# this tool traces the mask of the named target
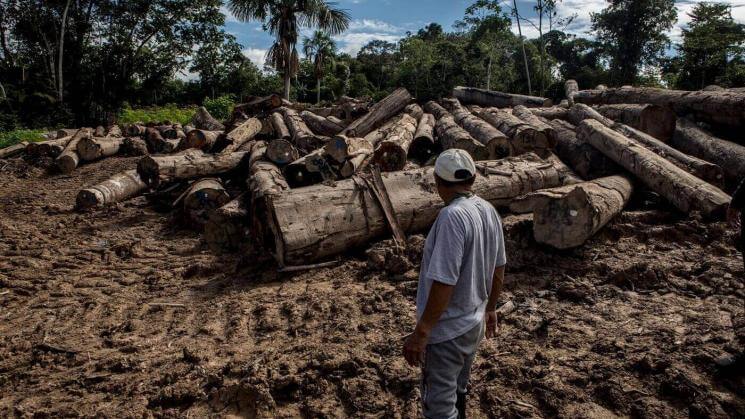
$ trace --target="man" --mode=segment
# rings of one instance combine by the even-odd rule
[[[734,228],[740,228],[740,235],[741,251],[743,254],[743,262],[745,267],[745,225],[743,222],[743,214],[745,214],[745,179],[743,179],[734,194],[728,210],[728,220]]]
[[[492,205],[473,194],[471,189],[476,177],[476,167],[470,155],[463,150],[451,149],[441,153],[435,164],[435,177],[438,193],[447,206],[441,210],[425,242],[417,295],[417,326],[404,345],[404,355],[409,365],[422,367],[422,393],[423,415],[427,418],[465,418],[466,392],[471,366],[478,346],[485,333],[487,338],[495,337],[497,329],[496,305],[502,286],[506,261],[501,219]]]

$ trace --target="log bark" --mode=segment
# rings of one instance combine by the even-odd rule
[[[157,128],[147,127],[143,136],[147,146],[150,153],[161,153],[166,146],[166,141],[159,130]]]
[[[56,139],[59,139],[71,137],[77,133],[78,129],[58,129],[56,133]]]
[[[267,159],[277,165],[282,166],[286,165],[296,160],[300,157],[298,150],[287,140],[278,139],[274,139],[267,144],[265,155]]]
[[[725,210],[731,199],[728,195],[718,188],[701,180],[636,142],[594,120],[584,120],[578,128],[578,138],[592,145],[634,175],[648,187],[664,197],[678,209],[683,212],[699,211],[704,215],[710,217],[718,217],[724,214]]]
[[[82,161],[91,161],[115,155],[120,151],[124,139],[120,137],[110,137],[108,136],[103,138],[93,137],[88,137],[83,139],[78,143],[77,152]]]
[[[189,132],[183,140],[182,139],[178,148],[179,150],[196,149],[208,152],[215,146],[223,132],[221,131],[211,131],[196,129]]]
[[[511,155],[511,148],[509,138],[499,130],[487,122],[473,114],[469,110],[462,106],[457,99],[444,99],[443,101],[453,116],[456,122],[470,134],[475,139],[488,148],[489,152],[489,159],[495,159],[504,158]]]
[[[131,156],[143,156],[149,153],[146,142],[142,139],[138,137],[125,137],[122,143],[121,151],[124,155]]]
[[[561,185],[568,185],[580,183],[585,181],[567,165],[554,153],[549,153],[545,159],[546,160],[553,163],[556,168],[559,175]]]
[[[292,137],[292,143],[306,154],[321,147],[324,145],[324,140],[313,133],[296,110],[284,107],[279,109],[283,116],[285,124],[286,124]]]
[[[183,208],[186,219],[194,226],[202,229],[209,219],[212,212],[230,202],[231,198],[218,178],[205,178],[197,181],[192,184],[185,194],[183,201]]]
[[[161,156],[146,156],[139,161],[137,167],[138,173],[145,183],[152,187],[157,187],[160,183],[192,179],[207,176],[213,176],[234,170],[243,162],[248,153],[240,152],[225,154],[209,155],[197,150],[188,150],[177,155]]]
[[[452,116],[445,116],[438,119],[435,126],[435,132],[439,142],[443,150],[455,148],[465,150],[471,155],[474,160],[487,160],[490,154],[489,150],[482,144],[471,137],[471,135],[457,124]]]
[[[0,159],[4,159],[16,156],[26,151],[26,149],[29,143],[26,141],[24,141],[6,148],[0,149]]]
[[[389,233],[390,229],[382,209],[366,184],[358,179],[338,181],[334,186],[318,185],[302,188],[275,198],[270,205],[270,224],[274,233],[274,252],[280,264],[302,264],[338,254],[356,246],[364,245]],[[478,162],[483,171],[490,174],[478,177],[474,186],[474,192],[496,206],[508,205],[511,200],[534,190],[557,186],[559,181],[556,169],[535,155],[526,155],[516,158],[510,158],[498,161]],[[407,233],[424,231],[431,226],[443,204],[436,192],[432,166],[405,172],[383,173],[383,182],[399,225]]]
[[[38,142],[31,142],[26,145],[25,152],[32,157],[37,157],[48,156],[55,158],[60,155],[72,138],[73,133],[71,136]]]
[[[527,195],[519,205],[528,205],[532,207],[534,237],[536,241],[560,249],[568,249],[581,246],[622,211],[627,204],[633,192],[633,185],[627,177],[619,175],[573,185],[538,191]]]
[[[669,141],[675,130],[677,117],[671,109],[662,106],[645,104],[640,105],[628,104],[619,104],[617,105],[604,105],[597,107],[597,111],[602,115],[617,122],[625,124],[644,132],[663,141]]]
[[[273,129],[274,137],[279,139],[290,140],[292,137],[288,128],[284,121],[283,116],[277,112],[273,112],[270,117],[270,122]]]
[[[555,148],[556,144],[556,135],[552,126],[545,121],[535,115],[527,108],[521,105],[519,105],[513,108],[513,115],[542,132],[549,138],[549,148]]]
[[[568,105],[570,106],[574,105],[574,96],[579,92],[579,88],[578,84],[576,80],[570,80],[565,81],[565,92],[566,100],[568,101]]]
[[[141,136],[145,135],[146,127],[138,124],[130,124],[125,127],[125,132],[126,136],[133,137]]]
[[[105,137],[106,135],[106,128],[102,126],[97,126],[94,130],[92,135],[96,137]]]
[[[406,166],[408,153],[417,128],[417,122],[415,118],[404,112],[401,118],[387,137],[378,143],[373,155],[372,162],[378,165],[381,171],[396,171],[401,170]]]
[[[609,127],[613,126],[616,122],[602,115],[594,109],[587,105],[581,103],[577,103],[570,108],[568,112],[567,119],[572,125],[578,126],[583,121],[587,119],[593,119]]]
[[[106,135],[110,137],[122,137],[122,132],[121,128],[117,125],[112,125],[107,128]]]
[[[506,135],[510,137],[510,145],[511,155],[518,155],[529,152],[535,152],[541,156],[546,157],[551,149],[552,142],[548,135],[537,128],[525,122],[513,115],[509,110],[494,108],[478,109],[474,108],[476,114]]]
[[[371,107],[368,113],[354,121],[340,133],[349,137],[363,137],[384,123],[392,117],[400,112],[411,102],[412,98],[408,91],[404,88],[399,88]]]
[[[682,118],[677,121],[676,131],[671,141],[671,145],[684,152],[716,164],[723,169],[726,180],[733,186],[745,177],[745,146],[721,139],[707,132],[688,119]]]
[[[361,155],[369,155],[373,153],[375,147],[366,138],[357,138],[349,137],[340,134],[335,137],[324,146],[324,154],[337,163],[342,164],[349,159]]]
[[[137,196],[147,190],[147,186],[134,169],[116,174],[107,180],[91,187],[83,189],[78,193],[76,200],[76,208],[81,210],[115,204]]]
[[[246,103],[240,104],[234,107],[234,114],[252,116],[262,115],[282,106],[290,104],[277,94],[273,94],[265,97],[254,97]]]
[[[342,178],[348,178],[361,171],[371,163],[372,159],[372,154],[360,154],[347,160],[342,166],[340,170],[340,174]]]
[[[225,127],[222,123],[213,117],[206,108],[202,106],[198,108],[196,112],[191,121],[195,128],[206,131],[224,131]]]
[[[405,113],[413,117],[417,122],[420,120],[424,113],[423,109],[418,104],[414,103],[407,105],[404,110],[404,114]]]
[[[250,232],[249,227],[251,218],[250,217],[249,206],[246,201],[249,201],[248,194],[242,194],[223,206],[217,209],[211,213],[207,222],[204,227],[204,237],[211,251],[218,253],[227,253],[239,251],[250,242]]]
[[[566,120],[568,117],[569,110],[566,108],[555,106],[554,107],[544,108],[528,108],[535,116],[548,120],[559,119]]]
[[[434,132],[436,121],[434,115],[426,112],[419,121],[413,140],[409,148],[409,158],[420,164],[424,164],[426,162],[434,155],[438,153],[439,147],[435,141]]]
[[[520,105],[528,107],[548,107],[552,106],[551,100],[546,98],[520,95],[467,87],[459,87],[453,88],[453,96],[462,103],[468,105],[477,105],[483,107],[488,107],[505,108]]]
[[[79,130],[69,141],[60,155],[55,160],[56,165],[62,173],[67,174],[72,172],[78,166],[80,159],[77,153],[77,146],[79,142],[85,138],[91,137],[91,130],[83,128]]]
[[[324,149],[319,149],[289,164],[283,168],[282,172],[289,185],[293,188],[300,188],[322,182],[323,179],[320,173],[309,171],[305,162],[310,159],[315,155],[323,157],[324,153]]]
[[[234,152],[244,144],[254,139],[257,134],[262,130],[262,124],[260,120],[255,118],[249,118],[249,119],[225,135],[220,144],[225,146],[220,152],[223,153],[230,153]]]
[[[273,234],[268,222],[269,218],[268,209],[271,201],[289,190],[289,186],[280,169],[274,164],[267,160],[267,142],[260,141],[253,147],[250,158],[250,167],[247,185],[251,195],[251,210],[252,230],[257,242],[264,246],[271,246]]]
[[[576,127],[563,120],[556,119],[549,122],[556,131],[557,142],[556,153],[561,160],[565,162],[583,179],[591,180],[602,177],[614,175],[620,173],[622,169],[611,160],[591,145],[579,140],[576,135]]]
[[[732,127],[745,127],[745,93],[740,93],[728,91],[718,92],[668,90],[655,88],[620,88],[622,89],[590,90],[579,92],[575,99],[578,102],[590,105],[617,104],[652,104],[671,108],[678,116],[693,115],[697,120],[708,123],[726,125]]]
[[[340,133],[345,128],[338,124],[337,124],[326,118],[320,116],[308,111],[303,111],[300,115],[308,127],[315,133],[320,135],[332,137]]]

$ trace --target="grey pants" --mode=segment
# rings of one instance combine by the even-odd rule
[[[458,419],[458,412],[456,407],[457,395],[466,393],[472,364],[478,347],[485,333],[484,322],[481,323],[466,333],[452,340],[427,346],[422,374],[422,383],[421,388],[423,417],[430,419]]]

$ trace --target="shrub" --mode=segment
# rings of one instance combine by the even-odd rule
[[[229,118],[233,111],[235,104],[235,99],[233,95],[224,95],[213,99],[205,98],[203,102],[204,107],[206,108],[213,117],[219,120],[225,120]]]
[[[43,134],[46,131],[40,130],[34,130],[18,129],[12,131],[4,132],[0,132],[0,149],[11,146],[24,141],[33,142],[41,141],[44,139]]]
[[[129,107],[125,107],[118,116],[117,121],[119,124],[140,123],[159,123],[165,121],[169,121],[173,123],[179,123],[183,125],[190,123],[191,119],[195,112],[193,107],[182,108],[171,104],[165,106],[141,108],[133,109]]]

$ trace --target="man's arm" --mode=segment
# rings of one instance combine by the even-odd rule
[[[454,286],[434,281],[431,288],[424,311],[413,332],[407,339],[404,346],[404,357],[411,366],[418,366],[422,361],[431,331],[437,323],[442,314],[446,311],[454,290]]]
[[[486,308],[486,338],[492,338],[496,336],[498,327],[498,316],[496,311],[497,307],[496,306],[500,296],[503,285],[505,272],[505,266],[496,267],[493,277],[493,281]]]

